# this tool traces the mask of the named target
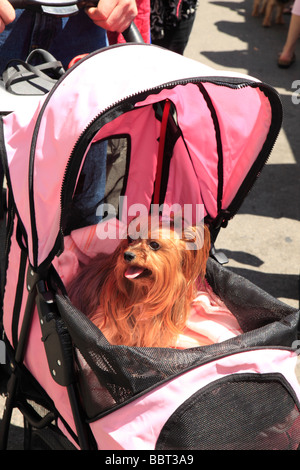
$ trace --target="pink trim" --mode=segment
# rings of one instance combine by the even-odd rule
[[[183,0],[179,0],[177,7],[176,13],[177,19],[179,16],[179,12],[182,1]]]

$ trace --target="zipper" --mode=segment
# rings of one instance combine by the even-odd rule
[[[69,196],[69,192],[74,190],[75,182],[77,178],[77,173],[74,169],[74,162],[78,157],[78,162],[82,160],[84,152],[79,155],[75,158],[78,149],[83,143],[89,143],[86,136],[96,132],[95,128],[99,120],[103,118],[111,111],[119,106],[121,109],[121,114],[134,108],[134,104],[138,101],[141,101],[151,94],[157,94],[164,89],[170,89],[180,85],[186,85],[190,83],[198,85],[210,83],[220,86],[229,87],[235,89],[243,88],[248,86],[253,87],[258,87],[263,91],[270,100],[271,108],[276,107],[279,118],[280,125],[279,126],[272,120],[274,131],[270,128],[267,141],[273,145],[264,146],[264,151],[260,152],[256,160],[259,160],[259,172],[254,177],[250,177],[253,173],[258,164],[255,162],[242,184],[243,188],[238,191],[226,213],[230,211],[230,216],[228,220],[234,216],[238,210],[242,202],[237,202],[238,197],[247,195],[254,183],[254,179],[259,176],[262,168],[268,159],[277,137],[281,125],[282,109],[280,105],[280,111],[276,105],[274,95],[278,96],[274,89],[268,85],[263,83],[254,81],[248,78],[208,76],[210,77],[196,77],[172,81],[152,88],[143,90],[115,102],[111,105],[103,110],[92,119],[79,136],[68,159],[62,183],[60,198],[61,212],[59,227],[59,233],[53,249],[42,265],[52,256],[59,255],[63,249],[63,240],[64,236],[62,222],[63,224],[64,203]],[[56,84],[49,93],[38,118],[33,134],[31,149],[29,168],[29,192],[33,246],[34,265],[38,266],[37,252],[38,242],[34,210],[33,181],[33,171],[35,151],[35,146],[41,120],[45,109],[52,95],[56,89],[69,73],[83,61],[88,59],[89,56],[73,66]],[[120,47],[120,45],[112,46],[113,47]],[[100,52],[96,51],[93,55]]]

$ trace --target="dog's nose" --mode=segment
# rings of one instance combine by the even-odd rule
[[[124,253],[124,257],[125,261],[130,262],[134,260],[135,258],[135,254],[129,251],[127,251]]]

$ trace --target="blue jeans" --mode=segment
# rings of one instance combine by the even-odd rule
[[[11,58],[24,60],[33,49],[40,48],[48,50],[57,60],[61,61],[66,70],[70,61],[77,55],[94,51],[107,45],[107,38],[105,30],[95,25],[82,9],[78,14],[67,18],[60,18],[16,9],[16,18],[14,22],[7,26],[5,30],[0,36],[0,76]],[[83,166],[79,182],[80,187],[77,191],[74,203],[74,212],[79,216],[77,221],[70,220],[70,229],[98,222],[96,215],[97,206],[103,198],[105,189],[106,173],[106,143],[92,145]]]
[[[92,144],[88,152],[83,166],[81,172],[73,199],[72,206],[69,212],[66,233],[68,233],[74,229],[89,225],[97,224],[103,217],[96,215],[98,205],[102,204],[105,193],[106,175],[106,171],[107,141],[102,141]]]
[[[170,50],[179,54],[183,55],[188,42],[193,25],[195,18],[195,14],[185,18],[181,19],[176,26],[166,26],[164,33],[164,37],[160,39],[153,39],[152,43],[159,46]]]
[[[28,11],[16,10],[16,17],[15,21],[6,27],[3,33],[0,34],[0,74],[2,74],[3,70],[10,59],[18,59],[25,60],[29,53],[36,48],[42,48],[47,50],[54,55],[56,59],[61,61],[66,69],[70,61],[74,56],[85,53],[89,53],[107,45],[107,40],[106,33],[103,29],[96,26],[82,10],[77,14],[68,18],[60,18],[48,15],[44,15]]]

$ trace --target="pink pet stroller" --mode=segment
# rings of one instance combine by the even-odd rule
[[[12,408],[17,406],[23,413],[32,448],[43,442],[52,448],[115,450],[184,451],[219,449],[298,449],[300,442],[300,388],[296,373],[299,312],[224,267],[213,247],[207,266],[207,281],[213,295],[222,301],[238,328],[233,330],[212,316],[207,325],[217,340],[208,346],[177,349],[118,346],[110,344],[100,330],[70,302],[66,287],[68,280],[74,276],[79,262],[85,263],[99,252],[112,252],[129,214],[138,205],[149,212],[154,203],[164,208],[189,206],[201,207],[213,241],[236,213],[266,162],[281,126],[282,112],[278,95],[271,87],[249,76],[219,71],[155,46],[133,43],[98,50],[73,66],[38,104],[2,118],[1,153],[7,180],[5,275],[2,318],[10,371],[6,411],[2,423],[1,446],[5,448]],[[103,143],[106,151],[98,154],[106,178],[97,212],[102,218],[97,224],[76,226],[77,216],[73,217],[73,198],[82,194],[80,174],[88,152]]]

